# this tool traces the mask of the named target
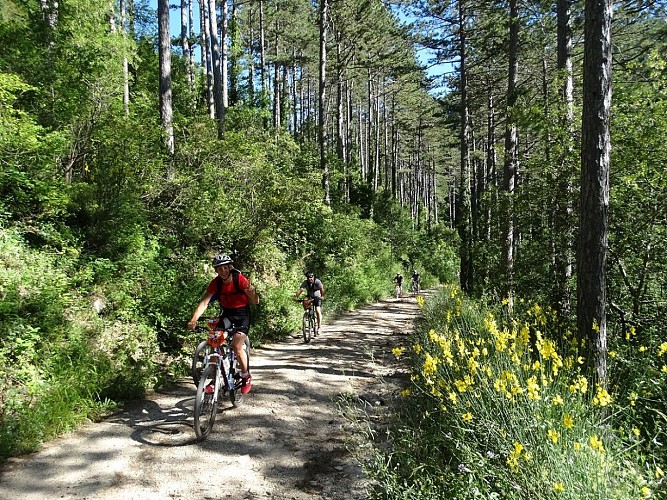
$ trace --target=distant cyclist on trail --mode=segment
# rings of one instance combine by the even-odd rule
[[[402,290],[403,276],[399,273],[398,272],[394,278],[393,277],[393,282],[395,282],[397,287],[397,293],[396,291],[397,298],[402,296]]]
[[[196,326],[197,321],[206,310],[210,302],[217,299],[220,303],[222,310],[220,318],[228,318],[236,331],[231,345],[235,353],[240,366],[242,382],[241,393],[246,394],[251,390],[251,377],[243,350],[250,324],[249,307],[250,302],[258,305],[259,299],[254,287],[246,277],[233,267],[233,261],[228,255],[222,254],[214,257],[212,264],[217,275],[209,284],[203,297],[197,306],[187,327],[193,330]]]
[[[317,336],[320,332],[320,327],[322,320],[322,315],[321,302],[324,297],[324,287],[322,281],[315,277],[313,271],[306,271],[305,273],[306,280],[301,285],[295,294],[294,300],[298,300],[301,294],[305,291],[308,298],[312,299],[315,309],[317,321]]]
[[[411,289],[416,292],[420,292],[420,274],[416,271],[418,270],[413,270],[412,279],[412,284]]]

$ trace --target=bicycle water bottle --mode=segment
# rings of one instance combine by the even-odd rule
[[[229,358],[228,356],[224,356],[223,359],[223,366],[225,374],[228,376],[230,371],[230,363]]]

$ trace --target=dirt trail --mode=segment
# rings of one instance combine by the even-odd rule
[[[360,468],[348,451],[349,427],[337,411],[335,400],[340,394],[351,394],[377,405],[401,378],[390,349],[403,342],[419,309],[414,298],[386,300],[347,314],[323,326],[321,335],[308,345],[296,337],[251,351],[253,388],[241,407],[234,409],[227,402],[219,413],[212,434],[204,442],[197,442],[192,425],[192,410],[195,392],[194,384],[186,380],[167,390],[155,392],[147,399],[127,404],[123,410],[99,423],[92,424],[49,443],[39,452],[23,457],[10,459],[0,470],[0,499],[40,500],[47,499],[262,499],[289,500],[316,499],[352,500],[364,498],[366,481]]]

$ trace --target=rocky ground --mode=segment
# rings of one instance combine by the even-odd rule
[[[212,434],[204,441],[196,441],[192,412],[196,388],[190,380],[151,394],[148,399],[129,403],[120,411],[101,422],[92,424],[47,444],[37,453],[8,460],[0,470],[0,499],[264,499],[287,500],[318,499],[349,500],[366,498],[367,481],[356,457],[361,445],[349,419],[350,409],[342,411],[338,403],[342,398],[353,402],[354,414],[374,418],[391,400],[405,378],[390,350],[407,342],[413,320],[419,311],[414,297],[386,300],[344,315],[323,325],[321,335],[308,345],[299,337],[251,350],[253,388],[241,407],[233,408],[225,402],[219,413]]]

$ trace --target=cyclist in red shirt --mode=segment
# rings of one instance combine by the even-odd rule
[[[198,320],[206,310],[210,302],[217,299],[220,303],[222,309],[221,318],[228,317],[236,331],[232,343],[232,347],[238,360],[241,370],[241,376],[243,383],[241,390],[242,394],[247,394],[251,388],[251,378],[243,351],[243,347],[250,327],[249,303],[258,304],[259,299],[254,287],[246,277],[233,267],[233,261],[228,255],[220,254],[213,259],[212,264],[217,275],[209,284],[203,297],[197,306],[187,327],[194,330]]]

